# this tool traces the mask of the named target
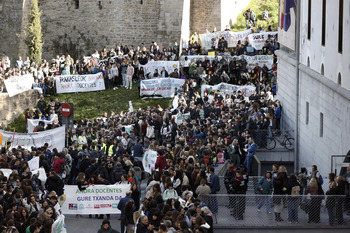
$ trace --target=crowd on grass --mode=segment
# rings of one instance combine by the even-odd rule
[[[7,232],[51,232],[51,227],[58,213],[54,210],[58,197],[64,193],[64,184],[77,185],[81,191],[92,185],[130,184],[130,189],[120,201],[118,207],[121,211],[121,232],[154,232],[213,232],[213,217],[218,211],[218,203],[215,197],[207,195],[217,193],[222,188],[215,170],[216,165],[224,162],[223,158],[231,162],[225,177],[225,186],[229,194],[245,194],[247,190],[248,178],[252,171],[252,161],[258,147],[263,147],[266,141],[262,140],[272,130],[280,130],[281,107],[278,100],[274,99],[274,92],[270,81],[277,79],[276,64],[272,70],[264,70],[258,66],[249,74],[241,60],[228,63],[224,59],[190,61],[182,65],[179,78],[185,78],[185,84],[177,90],[178,108],[154,106],[127,113],[105,113],[100,117],[92,120],[84,119],[74,122],[74,127],[69,130],[67,147],[60,151],[47,145],[29,150],[19,147],[11,149],[11,141],[1,149],[0,166],[14,170],[9,177],[2,175],[0,179],[1,229]],[[148,77],[137,66],[152,60],[178,60],[179,52],[177,45],[171,48],[160,50],[154,42],[148,49],[143,45],[138,49],[126,46],[94,53],[88,58],[74,61],[69,57],[61,56],[39,65],[29,62],[13,69],[8,67],[0,73],[6,77],[29,72],[34,74],[36,85],[41,87],[45,95],[54,95],[53,75],[103,72],[108,88],[123,86],[123,77],[126,78],[128,66],[134,66],[135,81]],[[220,91],[207,93],[202,99],[199,93],[200,82],[214,82],[242,83],[243,78],[248,83],[256,86],[256,92],[248,98],[239,91],[224,95]],[[59,126],[61,122],[59,111],[61,104],[59,100],[51,98],[48,104],[43,97],[39,101],[36,110],[26,112],[26,118],[47,119],[54,120],[45,129]],[[289,194],[288,184],[292,184],[293,176],[288,179],[285,171],[282,167],[273,183],[275,194]],[[156,151],[158,156],[155,167],[149,177],[145,174],[142,164],[142,156],[148,150]],[[29,171],[28,161],[37,155],[40,159],[39,166],[45,169],[48,177],[45,183]],[[236,221],[244,219],[244,210],[238,207],[245,203],[245,199],[229,199]],[[113,232],[108,214],[98,232]],[[183,52],[190,55],[202,53],[196,41],[189,46],[197,44],[197,48],[189,48]],[[177,123],[175,117],[179,114],[186,114],[190,116]],[[262,193],[270,180],[267,174],[261,185]],[[244,54],[244,44],[230,52]],[[269,41],[266,47],[266,53],[273,52],[267,47],[276,48]],[[40,123],[34,131],[43,131],[46,127]],[[195,74],[207,72],[208,76],[199,79]],[[147,190],[141,190],[141,182],[147,182]],[[224,48],[217,55],[224,55],[229,50]],[[282,202],[275,201],[275,208],[283,206]],[[309,188],[311,194],[318,194],[317,189]],[[332,187],[336,189],[341,186],[339,180]],[[110,76],[110,69],[115,69],[116,76]],[[219,79],[226,73],[230,79]],[[276,221],[281,219],[277,208]],[[89,217],[104,218],[103,214]],[[107,63],[101,63],[105,58]]]

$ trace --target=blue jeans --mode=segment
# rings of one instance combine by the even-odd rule
[[[244,162],[244,166],[246,167],[248,175],[251,175],[251,169],[253,157],[251,156],[247,156],[247,157]]]
[[[335,213],[334,214],[335,210],[335,209],[331,207],[328,207],[327,210],[329,218],[329,225],[334,225]]]
[[[290,198],[288,201],[288,220],[291,221],[298,221],[298,199],[296,198]]]
[[[266,211],[267,213],[271,212],[270,210],[271,204],[270,206],[271,196],[269,195],[265,195],[261,197],[260,196],[260,200],[259,203],[257,207],[257,209],[261,209],[261,208],[264,204],[266,200]]]

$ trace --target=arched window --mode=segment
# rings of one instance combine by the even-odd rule
[[[310,59],[311,58],[307,57],[307,66],[310,67]]]
[[[324,75],[324,64],[322,64],[321,69],[321,75]]]
[[[341,85],[341,73],[339,71],[338,76],[338,80],[337,81],[338,85]]]

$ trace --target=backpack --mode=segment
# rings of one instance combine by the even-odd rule
[[[323,184],[323,180],[322,175],[319,175],[319,181],[322,186]]]
[[[300,194],[300,186],[298,185],[294,186],[293,185],[291,192],[291,196],[301,195]]]
[[[58,173],[62,174],[65,170],[66,172],[66,168],[67,162],[65,159],[60,165],[59,170],[58,168]]]

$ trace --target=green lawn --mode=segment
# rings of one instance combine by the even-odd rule
[[[94,92],[59,94],[56,96],[51,96],[54,98],[58,98],[62,104],[64,102],[68,99],[68,102],[74,104],[74,119],[79,120],[84,118],[93,119],[100,116],[106,111],[109,116],[111,111],[118,113],[122,111],[128,111],[129,107],[129,100],[131,100],[133,105],[134,111],[137,111],[137,109],[149,106],[154,106],[158,104],[163,107],[169,106],[171,102],[171,98],[157,99],[140,99],[138,94],[138,90],[135,84],[132,90],[127,90],[124,88],[119,88],[116,90],[109,90]],[[21,114],[17,119],[7,127],[7,131],[13,131],[15,127],[17,132],[25,132],[25,121],[24,114]],[[50,100],[46,97],[46,101]]]

